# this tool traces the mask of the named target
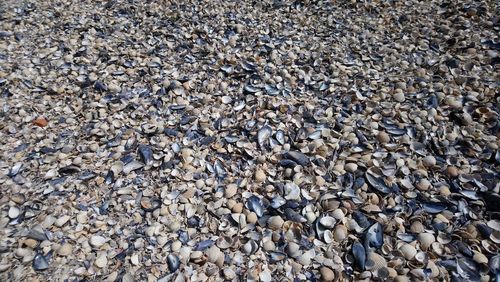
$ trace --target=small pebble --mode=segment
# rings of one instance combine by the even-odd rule
[[[264,171],[260,169],[258,169],[255,173],[255,178],[256,182],[264,182],[266,179],[266,175]]]
[[[322,281],[329,282],[334,281],[335,277],[335,273],[329,268],[324,266],[320,268],[321,280]]]

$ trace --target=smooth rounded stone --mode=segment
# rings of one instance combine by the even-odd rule
[[[271,240],[266,240],[263,244],[263,249],[267,251],[274,251],[276,247],[274,242]]]
[[[460,173],[458,168],[454,166],[448,166],[445,171],[445,172],[449,177],[453,177],[453,178],[458,176],[459,174]]]
[[[279,216],[273,216],[269,218],[267,222],[269,228],[273,230],[280,230],[284,223],[284,220]]]
[[[378,136],[377,134],[377,139],[381,144],[385,144],[389,142],[390,140],[390,136],[384,131],[379,131]]]
[[[228,280],[232,280],[236,278],[236,274],[234,270],[228,267],[223,270],[223,272],[224,278]]]
[[[33,249],[34,248],[38,245],[38,242],[36,240],[29,238],[31,239],[27,239],[22,243],[28,247]]]
[[[78,276],[82,276],[86,274],[87,272],[86,268],[84,267],[79,267],[74,270],[74,274]]]
[[[181,242],[177,240],[173,242],[171,246],[171,250],[174,252],[176,252],[180,250],[182,246],[182,242]],[[168,237],[164,237],[165,239],[165,244],[168,240]]]
[[[347,230],[346,226],[342,225],[337,225],[334,230],[333,234],[334,240],[338,242],[342,241],[347,238],[348,234],[348,230]]]
[[[66,243],[61,246],[60,247],[57,251],[57,253],[61,256],[66,256],[70,255],[73,251],[73,246],[71,244],[67,243]]]
[[[42,223],[43,228],[48,228],[52,227],[57,219],[54,217],[50,215],[46,216],[48,217],[45,217],[44,221]]]
[[[359,166],[355,163],[348,163],[344,165],[344,169],[345,171],[353,173],[357,171],[358,167]]]
[[[24,248],[17,248],[15,251],[14,255],[21,258],[28,257],[33,257],[34,251],[30,249]]]
[[[103,237],[101,236],[95,235],[90,238],[89,243],[90,245],[96,248],[99,248],[105,244],[107,240]]]
[[[14,219],[18,217],[19,217],[20,213],[20,209],[16,207],[12,206],[11,206],[8,211],[8,217],[12,219]]]
[[[86,212],[81,212],[77,215],[76,219],[77,217],[77,222],[81,224],[83,224],[87,223],[88,219],[88,216]]]
[[[448,186],[442,185],[444,186],[439,187],[438,191],[441,196],[445,196],[445,197],[450,195],[451,193],[450,188]]]
[[[97,267],[102,268],[106,267],[108,263],[107,255],[104,253],[100,255],[99,255],[96,259],[94,263]]]
[[[394,280],[396,282],[407,282],[411,280],[407,277],[409,276],[403,275],[399,275],[395,277]]]
[[[229,96],[223,96],[221,99],[224,104],[228,104],[232,102],[232,98]]]
[[[211,246],[206,252],[208,261],[212,263],[215,263],[220,255],[221,253],[220,249],[215,245]]]
[[[423,179],[419,179],[421,180],[417,183],[416,187],[421,191],[426,191],[430,188],[431,184],[429,180],[424,178]]]
[[[255,173],[255,181],[261,183],[265,181],[266,179],[266,175],[264,171],[260,169],[258,169]]]
[[[293,242],[289,242],[286,249],[287,253],[290,257],[295,257],[293,258],[300,256],[301,252],[300,249],[300,245],[297,244]]]
[[[434,156],[426,156],[426,157],[422,159],[422,162],[424,166],[429,167],[427,168],[434,167],[436,164],[436,160]]]
[[[237,192],[237,185],[235,184],[230,184],[228,185],[227,185],[224,191],[224,196],[227,198],[232,198]]]
[[[70,219],[71,217],[67,215],[63,216],[57,219],[54,223],[55,226],[60,227],[64,226]]]
[[[405,96],[402,90],[400,89],[396,89],[395,93],[393,95],[394,100],[398,102],[400,102],[400,103],[405,101]]]
[[[266,268],[262,271],[261,271],[259,275],[260,281],[265,282],[269,282],[273,281],[273,277],[271,271],[267,268]]]
[[[132,265],[136,265],[136,266],[140,264],[140,259],[138,254],[136,253],[134,253],[130,258],[130,263],[131,261]]]
[[[250,212],[246,217],[247,222],[250,224],[255,224],[258,220],[258,218],[255,212]]]
[[[298,258],[298,262],[302,265],[304,266],[308,266],[311,264],[312,260],[315,256],[316,254],[314,250],[315,249],[312,249],[305,252]]]
[[[320,269],[321,281],[328,282],[334,281],[335,279],[335,274],[333,270],[328,267],[324,266],[323,265]]]
[[[243,205],[244,207],[243,203],[237,203],[235,204],[234,204],[231,210],[236,214],[241,214],[243,210]],[[236,220],[236,222],[241,222],[238,220]],[[245,215],[240,215],[243,216]]]

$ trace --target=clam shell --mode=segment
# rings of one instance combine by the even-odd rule
[[[416,248],[412,245],[407,243],[403,243],[399,248],[400,251],[403,256],[404,257],[408,260],[412,260],[415,256],[417,253],[417,252]]]
[[[431,245],[431,244],[435,242],[435,237],[433,234],[427,233],[420,233],[418,236],[418,240],[420,244],[420,248],[425,251],[428,250]]]

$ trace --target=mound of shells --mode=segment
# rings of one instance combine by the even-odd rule
[[[153,1],[121,0],[101,1],[3,0],[0,7],[0,281],[207,281],[488,281],[500,278],[500,231],[499,70],[500,30],[497,2],[488,0],[372,1]]]

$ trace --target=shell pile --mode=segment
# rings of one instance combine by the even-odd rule
[[[207,281],[488,281],[500,278],[500,231],[499,70],[500,30],[497,1],[408,0],[404,1],[219,1],[151,1],[147,0],[71,1],[2,0],[0,4],[0,281]]]

